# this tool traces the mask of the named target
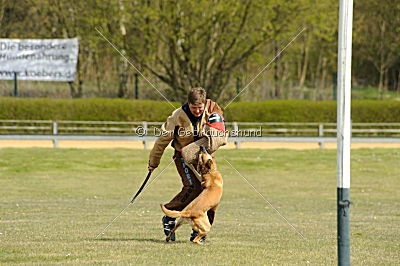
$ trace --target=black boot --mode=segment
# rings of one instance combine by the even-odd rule
[[[166,236],[170,236],[169,235],[171,231],[175,226],[175,222],[176,218],[172,218],[167,216],[163,216],[162,219],[163,226],[164,232]],[[167,241],[172,240],[170,241],[175,241],[175,233],[173,233],[170,238],[171,239],[167,239]]]
[[[198,234],[199,233],[193,230],[192,231],[190,238],[190,241],[193,241],[197,236]],[[200,242],[204,243],[206,240],[206,236],[203,236],[200,240]]]

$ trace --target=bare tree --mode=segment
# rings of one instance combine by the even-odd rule
[[[249,1],[230,3],[219,1],[169,1],[152,7],[154,13],[154,8],[158,8],[157,14],[152,16],[152,21],[148,24],[151,29],[143,30],[137,26],[130,30],[139,32],[143,39],[148,41],[143,45],[151,46],[152,60],[140,53],[146,47],[131,49],[129,51],[131,56],[147,70],[169,86],[170,97],[178,101],[184,101],[189,87],[202,86],[208,91],[210,97],[219,100],[230,97],[229,94],[234,92],[227,87],[235,69],[244,62],[264,44],[270,38],[269,31],[269,26],[263,19],[264,13],[259,12],[263,6],[263,1]]]

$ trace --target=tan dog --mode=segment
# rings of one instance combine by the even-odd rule
[[[216,169],[216,167],[210,154],[203,148],[199,155],[199,168],[202,178],[202,182],[203,190],[198,197],[193,200],[186,209],[180,212],[167,209],[161,203],[161,208],[166,215],[170,217],[176,218],[180,217],[176,225],[167,238],[168,242],[172,234],[184,223],[192,221],[192,229],[198,232],[197,236],[193,241],[194,243],[201,244],[200,239],[210,231],[211,225],[208,219],[207,212],[210,209],[215,211],[221,199],[223,187],[223,180],[221,174]]]

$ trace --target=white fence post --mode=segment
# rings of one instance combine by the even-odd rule
[[[318,135],[319,137],[323,137],[324,135],[324,126],[323,124],[319,124],[318,131]],[[320,141],[319,144],[320,149],[324,149],[325,147],[325,143],[324,141]]]
[[[239,127],[237,122],[233,122],[233,130],[235,137],[239,137]],[[235,144],[236,149],[240,149],[240,141],[236,141],[234,142]]]
[[[54,148],[58,148],[58,141],[57,137],[58,133],[58,123],[57,121],[53,121],[53,125],[52,129],[54,138],[53,139],[53,146]]]
[[[146,121],[143,121],[142,123],[144,135],[145,138],[148,135],[147,133],[148,131],[147,132],[148,128],[148,125]],[[143,141],[143,146],[146,151],[148,148],[148,141],[145,139]]]

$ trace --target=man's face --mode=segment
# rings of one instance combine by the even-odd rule
[[[189,108],[192,114],[196,117],[200,117],[204,111],[204,104],[193,104],[189,103]]]

